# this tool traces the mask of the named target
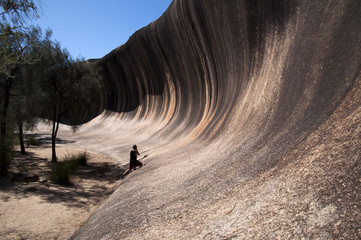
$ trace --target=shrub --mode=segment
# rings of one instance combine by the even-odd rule
[[[83,165],[81,166],[87,165],[87,162],[89,159],[90,158],[88,153],[86,152],[82,152],[84,153],[79,153],[75,160],[78,161],[79,165]]]
[[[39,142],[35,137],[31,136],[27,138],[26,139],[25,141],[29,147],[29,145],[38,146],[39,144]]]
[[[51,169],[51,177],[50,175],[51,180],[55,183],[62,184],[70,184],[70,176],[74,174],[76,172],[79,165],[78,162],[71,160],[65,160],[54,164]]]
[[[80,153],[76,155],[66,155],[63,160],[59,162],[54,164],[51,169],[51,175],[50,177],[53,182],[66,185],[66,184],[70,184],[70,179],[71,175],[75,174],[80,165],[86,165],[87,161],[89,157],[88,153],[84,152],[85,153]]]

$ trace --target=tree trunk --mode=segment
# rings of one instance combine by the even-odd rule
[[[25,155],[26,153],[24,143],[23,127],[23,124],[21,118],[20,119],[18,123],[19,139],[20,146],[21,150],[21,154]]]
[[[7,134],[7,113],[9,104],[10,96],[10,91],[12,83],[12,79],[7,79],[5,82],[4,89],[3,108],[1,112],[0,123],[0,175],[5,175],[8,173],[8,169],[10,165],[12,149],[11,145],[7,142],[9,141]]]
[[[11,81],[6,81],[4,91],[3,108],[1,114],[1,128],[0,135],[1,137],[5,137],[7,129],[6,125],[8,106],[9,106],[10,94],[11,82],[13,81],[9,80]]]
[[[53,109],[53,119],[52,136],[52,162],[57,162],[56,151],[56,129],[55,131],[56,126],[56,122],[57,116],[56,118],[57,112],[57,110],[55,106]]]
[[[52,135],[52,162],[57,162],[56,149],[56,137],[53,133]]]
[[[56,125],[56,108],[54,108],[53,119],[52,137],[52,162],[57,162],[56,151],[56,129],[55,131]]]
[[[52,138],[52,162],[57,162],[56,149],[56,138],[58,131],[60,122],[61,114],[57,114],[57,109],[58,108],[54,107],[53,120]]]

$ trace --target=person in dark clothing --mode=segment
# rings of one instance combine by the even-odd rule
[[[141,167],[144,165],[138,159],[137,161],[137,156],[139,156],[140,155],[136,145],[133,145],[133,149],[130,152],[130,161],[129,168],[123,173],[122,178],[124,178],[133,168],[135,171],[137,166]]]

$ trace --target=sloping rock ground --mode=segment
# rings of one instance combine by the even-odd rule
[[[156,21],[135,33],[126,44],[113,51],[97,62],[105,85],[104,113],[83,126],[73,138],[77,144],[109,154],[126,165],[131,145],[138,144],[141,153],[148,156],[144,159],[145,166],[127,176],[116,191],[87,221],[72,238],[77,239],[342,239],[360,239],[361,233],[361,174],[360,170],[361,110],[361,2],[357,0],[331,1],[305,1],[174,0],[166,12]]]

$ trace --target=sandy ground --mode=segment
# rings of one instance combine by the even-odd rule
[[[72,184],[68,186],[62,186],[52,183],[48,178],[51,153],[51,147],[47,144],[43,144],[39,146],[30,146],[27,150],[27,155],[23,156],[17,151],[10,169],[11,173],[9,177],[0,179],[0,239],[68,239],[82,224],[90,215],[114,190],[118,186],[120,177],[124,169],[113,159],[107,156],[86,150],[90,157],[87,166],[82,166],[71,180]],[[84,152],[84,150],[77,148],[73,148],[68,144],[60,144],[57,149],[57,155],[60,159],[69,154]],[[29,182],[9,180],[18,173],[29,174],[35,174],[39,176],[39,180],[35,182]]]

